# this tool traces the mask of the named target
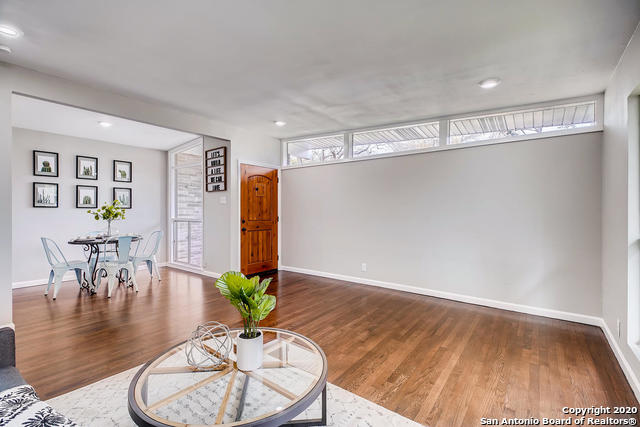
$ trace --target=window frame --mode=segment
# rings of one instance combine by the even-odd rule
[[[167,172],[168,176],[167,218],[168,250],[168,257],[170,264],[191,268],[197,271],[202,271],[204,262],[204,252],[202,255],[199,266],[191,263],[191,229],[192,223],[198,223],[202,224],[202,232],[204,240],[204,195],[205,191],[204,176],[204,136],[199,136],[194,139],[171,149],[167,152],[168,158]],[[201,168],[202,177],[201,182],[201,191],[203,208],[201,218],[190,218],[177,216],[177,169],[197,167]],[[188,248],[187,263],[175,259],[176,231],[178,221],[188,223]],[[175,154],[196,147],[201,148],[203,158],[199,161],[185,164],[178,166],[175,163]]]
[[[603,131],[603,108],[604,94],[596,94],[587,96],[568,98],[532,104],[521,105],[489,110],[477,111],[461,114],[443,116],[353,129],[300,136],[289,138],[281,139],[282,169],[290,169],[338,164],[417,154],[447,150],[463,149],[481,146],[547,138],[568,135]],[[470,118],[482,115],[516,112],[522,110],[534,109],[593,101],[595,105],[594,117],[595,121],[594,126],[545,132],[537,134],[519,135],[496,139],[477,141],[465,143],[449,144],[449,124],[451,120]],[[439,129],[440,137],[437,147],[378,154],[353,158],[353,133],[380,130],[396,127],[408,126],[439,121]],[[302,140],[336,135],[341,133],[344,135],[345,155],[343,159],[326,162],[312,162],[302,165],[287,165],[288,143]]]
[[[344,147],[343,148],[343,158],[339,159],[324,161],[309,161],[307,164],[291,165],[293,167],[302,167],[315,165],[322,164],[333,164],[344,160],[348,158],[347,156],[352,156],[348,149],[353,146],[347,142],[347,133],[339,132],[334,132],[332,133],[324,134],[317,136],[308,136],[297,138],[288,139],[287,144],[283,146],[284,150],[283,155],[283,163],[285,166],[288,162],[289,157],[288,146],[289,143],[298,143],[317,138],[336,137],[342,135]]]
[[[438,130],[441,139],[442,135],[440,129],[441,121],[437,120],[426,121],[421,121],[406,125],[397,125],[381,127],[376,129],[364,130],[356,130],[349,132],[351,139],[350,148],[351,158],[355,160],[366,159],[397,155],[401,153],[407,153],[411,154],[426,151],[440,146],[440,139],[435,143],[434,147],[405,150],[401,150],[388,153],[384,153],[365,155],[357,157],[353,157],[353,149],[355,144],[353,139],[356,134],[379,131],[394,130],[398,129],[424,125],[430,125],[434,124],[438,126]]]

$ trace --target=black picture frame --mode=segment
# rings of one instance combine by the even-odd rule
[[[227,146],[221,146],[211,149],[205,151],[205,167],[206,171],[205,176],[205,191],[210,192],[223,191],[227,190],[226,186],[227,170],[226,163]]]
[[[94,157],[76,155],[76,179],[94,180],[98,180],[98,158]],[[80,175],[80,160],[89,160],[95,162],[95,176]]]
[[[55,152],[52,152],[40,150],[33,150],[33,176],[58,177],[59,175],[59,154]],[[49,155],[55,157],[55,172],[44,172],[39,168],[38,163],[39,163],[38,158],[39,155]]]
[[[59,208],[59,188],[57,183],[45,182],[33,182],[33,208]],[[55,187],[55,205],[43,205],[37,203],[37,189],[39,185]]]
[[[132,162],[129,161],[115,160],[113,162],[113,181],[116,182],[132,182]],[[123,179],[118,176],[118,163],[128,164],[129,168],[129,170],[128,179]]]
[[[113,190],[113,200],[119,200],[116,193],[119,191],[124,191],[128,192],[129,198],[129,202],[128,206],[124,204],[122,204],[119,206],[125,209],[131,209],[132,207],[132,188],[114,187]]]
[[[97,209],[98,188],[97,186],[76,185],[76,208],[89,209]],[[80,189],[92,189],[94,193],[93,198],[93,204],[89,205],[80,205]]]

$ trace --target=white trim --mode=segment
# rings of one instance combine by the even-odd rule
[[[159,262],[157,267],[168,267],[214,278],[218,278],[222,275],[216,272],[201,270],[184,265],[167,262]],[[13,282],[12,285],[12,289],[16,289],[28,287],[46,285],[48,282],[48,278],[43,279],[39,279],[27,281]],[[75,273],[71,271],[65,274],[62,281],[69,281],[76,280]],[[146,270],[146,265],[143,264],[138,266],[138,271],[142,270]]]
[[[15,324],[11,322],[8,323],[0,325],[0,329],[1,328],[7,327],[13,329],[15,332]]]
[[[349,129],[338,132],[331,132],[293,137],[282,139],[282,170],[293,169],[359,161],[365,161],[398,156],[410,155],[447,150],[461,149],[481,146],[540,139],[545,138],[586,133],[603,131],[603,110],[604,94],[599,94],[592,95],[510,107],[429,118],[362,128]],[[299,165],[286,165],[287,143],[318,137],[333,136],[342,133],[347,135],[359,132],[406,126],[429,122],[435,122],[440,121],[441,138],[438,146],[424,149],[403,151],[369,156],[358,158],[349,158],[346,154],[344,159],[327,162],[316,162]],[[595,126],[587,128],[568,129],[548,132],[541,134],[524,135],[498,139],[448,145],[448,133],[444,139],[442,133],[447,126],[449,120],[461,119],[480,115],[493,114],[559,105],[578,103],[587,101],[595,101]]]
[[[281,253],[281,228],[282,221],[281,214],[281,202],[282,196],[281,185],[282,181],[281,178],[282,166],[271,164],[266,162],[238,159],[237,162],[237,188],[236,192],[237,198],[237,218],[232,218],[232,229],[236,227],[236,232],[235,234],[237,242],[237,264],[234,268],[239,272],[241,269],[241,203],[241,164],[269,168],[277,170],[278,182],[277,184],[278,188],[278,216],[280,220],[278,224],[278,257]],[[278,269],[281,265],[281,257],[278,260]]]
[[[599,317],[582,314],[512,303],[478,297],[424,288],[408,285],[346,275],[324,272],[301,268],[288,266],[282,266],[281,270],[306,274],[351,282],[407,292],[452,300],[506,310],[523,313],[599,326],[602,324],[602,319]]]
[[[640,382],[628,361],[625,357],[614,335],[609,328],[608,325],[602,318],[600,326],[603,331],[606,338],[620,366],[635,395],[636,399],[640,400]]]
[[[12,282],[12,289],[16,289],[29,287],[36,286],[45,285],[48,283],[48,279],[38,279],[34,280],[26,281]],[[75,274],[71,272],[71,274],[67,273],[63,277],[63,281],[67,281],[71,280],[75,278]]]
[[[165,267],[167,267],[184,271],[205,276],[215,278],[219,278],[222,274],[215,272],[194,268],[185,265],[173,263],[166,263]]]
[[[46,285],[48,282],[48,278],[44,278],[42,279],[38,279],[25,281],[13,282],[12,285],[12,289],[16,289],[37,286]],[[67,271],[63,277],[63,281],[69,281],[76,280],[75,272],[71,271]],[[137,271],[146,270],[146,264],[142,264],[138,266]],[[158,265],[159,268],[168,266],[168,263],[164,262],[159,262]]]

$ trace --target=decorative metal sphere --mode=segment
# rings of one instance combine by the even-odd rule
[[[215,321],[211,321],[200,325],[193,331],[185,346],[185,351],[188,364],[200,371],[219,370],[227,366],[229,359],[229,355],[233,347],[233,343],[228,326]]]

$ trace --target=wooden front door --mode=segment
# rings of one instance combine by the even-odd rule
[[[241,271],[245,274],[253,274],[270,270],[278,269],[278,177],[277,170],[251,165],[241,164]]]

